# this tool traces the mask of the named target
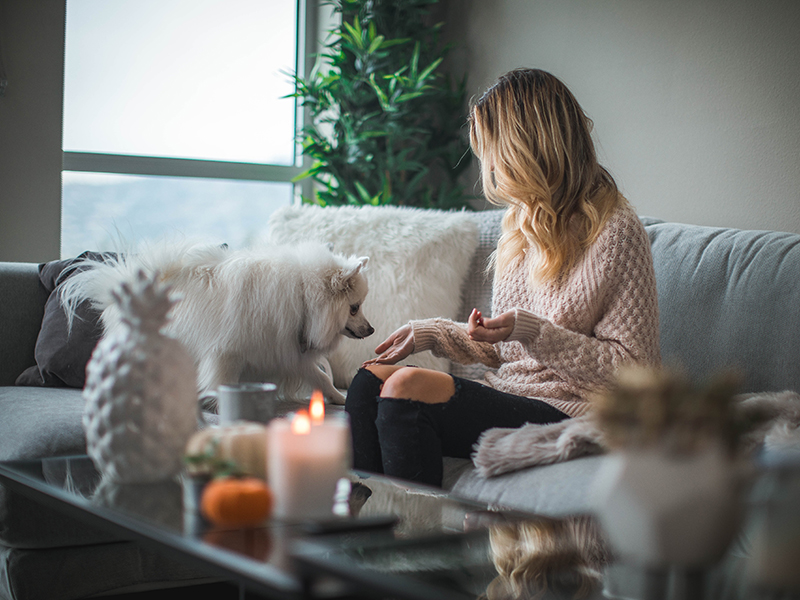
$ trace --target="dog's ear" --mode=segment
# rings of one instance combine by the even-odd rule
[[[357,276],[366,266],[369,260],[369,257],[360,257],[354,265],[347,266],[336,272],[332,278],[331,283],[332,287],[337,290],[345,290],[351,287],[353,278]]]

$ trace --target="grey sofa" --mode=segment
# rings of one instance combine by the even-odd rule
[[[680,364],[694,379],[701,380],[725,368],[738,367],[744,378],[742,392],[800,390],[800,235],[684,225],[643,218],[652,245],[659,296],[662,356],[667,364]],[[200,574],[142,550],[132,542],[115,540],[32,505],[29,501],[0,489],[0,598],[77,598],[147,582],[195,580]],[[85,443],[81,425],[82,399],[78,389],[14,386],[17,376],[34,363],[34,350],[48,293],[40,286],[36,264],[0,263],[0,460],[84,453]],[[559,464],[532,468],[489,479],[480,478],[469,461],[448,460],[445,485],[458,494],[497,505],[556,515],[592,510],[589,487],[602,457],[588,457]],[[476,213],[480,229],[480,245],[473,259],[472,277],[465,285],[462,304],[464,317],[474,305],[490,313],[491,284],[479,273],[499,234],[500,212]]]

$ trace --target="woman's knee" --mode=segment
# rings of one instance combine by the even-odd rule
[[[402,365],[392,365],[374,364],[362,368],[360,371],[365,370],[372,374],[383,382],[384,381],[397,371],[404,368]]]
[[[380,393],[383,381],[370,371],[366,369],[362,368],[356,374],[348,387],[345,405],[345,409],[349,412],[357,407],[372,404],[375,402]]]
[[[455,386],[451,376],[445,373],[413,367],[403,367],[391,374],[384,382],[381,393],[381,397],[408,399],[432,404],[447,402],[455,392]]]

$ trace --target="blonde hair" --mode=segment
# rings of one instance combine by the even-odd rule
[[[570,517],[565,519],[540,518],[534,521],[526,521],[495,526],[490,529],[490,544],[494,565],[498,573],[482,596],[482,600],[518,600],[522,598],[533,600],[554,595],[560,597],[587,598],[601,586],[603,569],[609,560],[609,553],[602,540],[597,524],[588,517]]]
[[[530,282],[554,280],[574,263],[586,247],[594,242],[613,210],[625,202],[611,174],[598,163],[591,135],[593,124],[567,87],[553,75],[537,69],[516,69],[502,76],[472,107],[469,120],[471,145],[481,164],[481,181],[486,198],[494,204],[508,207],[503,219],[502,235],[492,261],[498,275],[523,258],[530,247],[537,253],[529,263]]]

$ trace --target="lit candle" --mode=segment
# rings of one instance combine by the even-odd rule
[[[269,425],[268,448],[268,474],[270,486],[275,496],[275,516],[284,520],[330,518],[333,514],[334,497],[339,479],[345,476],[349,467],[349,450],[350,438],[349,423],[345,414],[325,418],[323,396],[315,394],[308,411],[301,411],[287,418],[273,419]]]
[[[324,423],[325,411],[324,399],[321,391],[315,390],[312,394],[309,408],[309,412],[312,424],[317,425]]]

